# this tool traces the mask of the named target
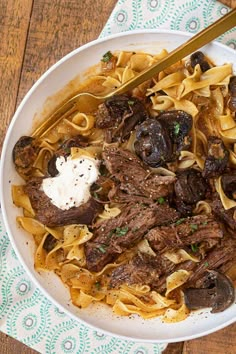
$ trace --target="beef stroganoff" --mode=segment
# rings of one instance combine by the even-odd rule
[[[216,66],[201,52],[195,52],[190,58],[177,63],[128,93],[109,98],[93,112],[79,112],[62,121],[42,138],[21,137],[14,147],[13,158],[16,170],[26,183],[12,186],[13,204],[23,209],[23,216],[16,217],[19,225],[33,236],[36,244],[35,259],[35,270],[53,270],[69,288],[73,304],[83,309],[95,302],[102,302],[112,307],[115,314],[122,316],[137,314],[146,319],[161,315],[164,322],[177,322],[185,319],[192,310],[209,307],[213,313],[223,311],[234,302],[234,281],[236,277],[236,239],[234,233],[236,229],[236,78],[233,74],[231,64]],[[100,72],[86,80],[79,89],[95,93],[108,93],[167,55],[166,49],[155,55],[131,52],[107,53],[102,57]]]

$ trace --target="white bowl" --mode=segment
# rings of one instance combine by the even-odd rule
[[[162,323],[160,318],[145,320],[138,317],[127,318],[114,316],[111,310],[105,306],[96,305],[82,310],[72,305],[70,301],[69,292],[58,278],[52,273],[37,273],[34,269],[33,255],[34,251],[34,242],[28,234],[18,227],[15,221],[16,217],[22,212],[13,205],[11,195],[11,184],[23,183],[15,170],[12,160],[12,150],[16,142],[20,137],[31,133],[33,124],[33,117],[46,114],[49,109],[55,104],[55,98],[47,99],[62,89],[77,75],[83,73],[90,67],[98,63],[105,52],[119,50],[143,50],[150,53],[156,53],[163,48],[171,50],[186,41],[191,35],[182,32],[146,30],[120,34],[97,40],[77,49],[63,58],[53,66],[41,77],[27,94],[17,110],[10,124],[3,147],[1,177],[1,202],[4,220],[10,239],[19,259],[34,282],[51,301],[72,317],[104,332],[127,339],[150,342],[174,342],[187,340],[205,335],[220,329],[236,321],[236,303],[222,313],[212,314],[207,310],[196,312],[182,322],[171,324]],[[215,42],[203,47],[204,52],[217,64],[222,64],[226,62],[236,63],[236,52],[221,44]],[[75,87],[70,83],[67,88],[58,95],[59,99],[70,89]],[[236,65],[233,70],[236,71]]]

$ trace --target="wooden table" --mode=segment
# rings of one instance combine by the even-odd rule
[[[0,50],[0,151],[8,124],[16,108],[28,90],[41,75],[53,64],[66,54],[85,43],[97,38],[108,18],[117,0],[0,0],[0,35],[1,41]],[[195,340],[168,345],[166,353],[203,354],[207,353],[214,354],[231,354],[236,353],[236,323],[214,334]],[[36,352],[4,334],[0,332],[1,354],[32,354]],[[236,0],[221,0],[225,4],[232,7],[236,7]]]

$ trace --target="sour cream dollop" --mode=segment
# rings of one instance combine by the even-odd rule
[[[59,173],[57,176],[43,179],[42,186],[43,191],[50,199],[54,205],[63,210],[67,210],[73,207],[77,207],[87,202],[90,197],[90,187],[97,179],[99,175],[99,162],[91,157],[85,156],[81,156],[77,159],[65,158],[63,156],[56,158],[56,167]]]

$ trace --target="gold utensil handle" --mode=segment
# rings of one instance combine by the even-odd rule
[[[212,24],[195,35],[186,42],[172,51],[164,58],[150,67],[149,67],[133,78],[111,93],[110,96],[123,93],[136,87],[140,84],[149,79],[150,79],[159,72],[170,66],[200,48],[207,44],[230,29],[236,26],[236,8],[222,17]]]

